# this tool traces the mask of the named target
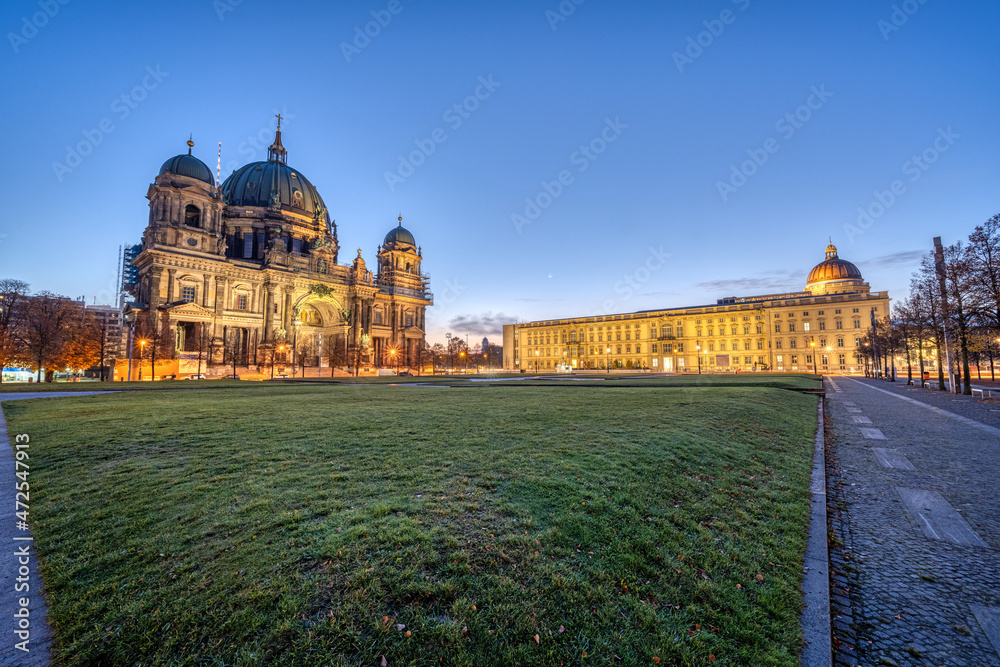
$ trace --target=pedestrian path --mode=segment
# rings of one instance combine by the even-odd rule
[[[827,407],[832,438],[828,445],[837,455],[838,496],[831,499],[848,518],[849,529],[834,537],[843,542],[853,573],[848,591],[857,643],[856,654],[860,665],[940,665],[1000,667],[1000,484],[1000,430],[988,422],[994,419],[988,404],[972,409],[967,404],[941,407],[945,398],[872,380],[828,377]]]
[[[2,409],[0,409],[0,488],[9,493],[8,497],[0,498],[0,665],[7,667],[42,667],[49,664],[52,634],[47,622],[47,609],[43,595],[43,589],[30,531],[18,528],[20,519],[15,512],[23,507],[15,504],[16,484],[23,481],[14,475],[20,471],[28,485],[28,496],[19,499],[27,503],[30,523],[31,449],[33,445],[30,438],[10,443],[19,434],[8,434]],[[16,400],[41,398],[78,397],[108,392],[25,392],[0,394],[0,403]],[[27,457],[18,467],[14,452],[17,444]],[[26,606],[21,605],[22,597],[29,602]]]

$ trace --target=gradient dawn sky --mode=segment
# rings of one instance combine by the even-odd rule
[[[821,2],[742,0],[643,2],[592,0],[477,2],[405,0],[336,3],[248,0],[185,0],[166,3],[9,0],[1,8],[4,157],[0,229],[0,276],[24,279],[34,289],[113,302],[119,244],[138,242],[148,218],[146,191],[165,159],[183,152],[190,133],[196,155],[215,169],[221,140],[223,179],[239,165],[264,158],[280,111],[288,163],[316,185],[338,224],[342,263],[362,249],[368,263],[399,213],[422,247],[436,302],[427,315],[430,342],[444,341],[444,333],[496,338],[504,322],[714,303],[720,297],[800,290],[831,236],[842,257],[858,264],[872,288],[902,298],[919,257],[938,234],[951,243],[1000,210],[1000,40],[1000,2],[907,0]]]

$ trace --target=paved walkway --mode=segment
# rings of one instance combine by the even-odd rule
[[[1000,403],[978,401],[894,383],[839,377],[826,379],[829,449],[832,454],[830,510],[846,520],[834,522],[834,543],[844,543],[831,557],[836,611],[839,601],[849,608],[849,630],[839,633],[836,615],[833,628],[843,642],[835,658],[842,664],[878,665],[940,665],[1000,667]]]
[[[47,621],[47,611],[35,551],[28,531],[16,529],[18,519],[15,515],[15,485],[22,481],[14,476],[17,471],[12,440],[18,434],[8,434],[2,409],[0,409],[0,487],[7,496],[0,499],[0,665],[7,667],[42,667],[49,664],[52,636]],[[33,398],[77,397],[109,392],[25,392],[0,394],[0,402]],[[21,597],[29,600],[26,617],[28,637],[27,652],[18,649],[16,645],[25,639],[18,637],[15,633],[24,622],[14,614],[24,614],[19,603]],[[30,470],[32,448],[39,446],[29,440],[28,447],[21,450],[29,453],[25,462],[29,467],[26,481],[31,482]],[[30,491],[29,487],[28,517],[30,522]],[[26,586],[27,590],[17,591],[15,586]]]

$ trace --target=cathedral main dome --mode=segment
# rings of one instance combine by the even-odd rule
[[[303,174],[288,166],[286,162],[286,152],[281,143],[281,133],[279,128],[274,143],[269,149],[268,161],[252,162],[234,171],[221,186],[223,200],[226,205],[264,207],[279,204],[283,207],[296,210],[312,217],[321,211],[324,217],[327,213],[325,203],[314,186]]]
[[[860,285],[863,281],[863,277],[857,266],[850,262],[839,258],[836,247],[831,243],[826,249],[826,257],[824,261],[814,267],[809,273],[805,290],[812,291],[839,285]]]

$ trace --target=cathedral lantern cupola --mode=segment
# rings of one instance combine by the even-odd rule
[[[278,161],[287,164],[287,151],[283,146],[281,140],[281,135],[280,122],[282,118],[279,113],[275,115],[278,120],[275,139],[273,143],[268,149],[268,161]]]

